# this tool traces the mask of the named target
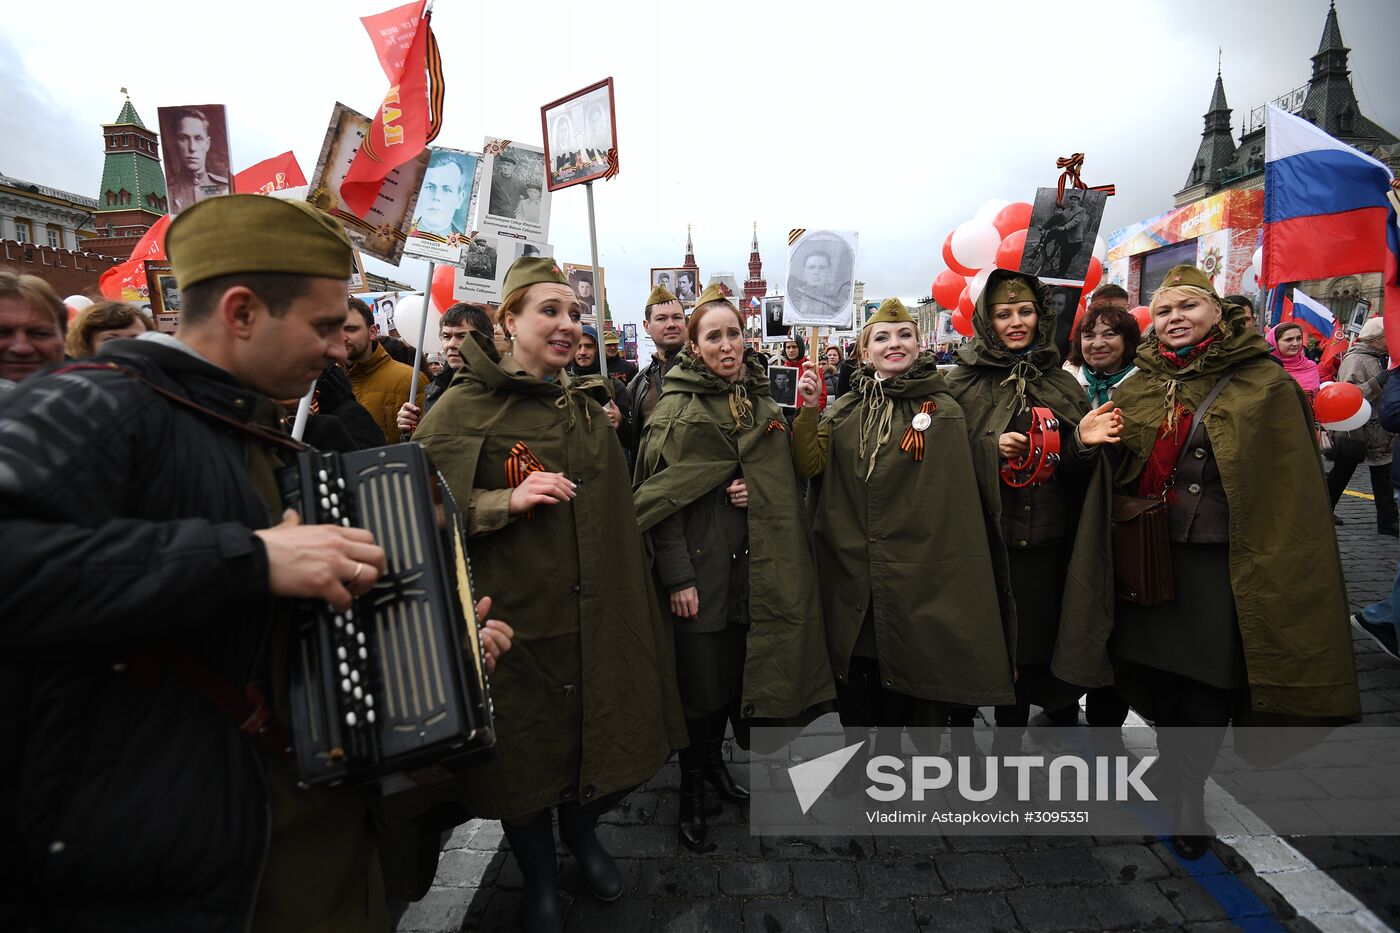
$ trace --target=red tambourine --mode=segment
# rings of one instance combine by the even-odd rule
[[[1058,421],[1051,409],[1043,407],[1033,407],[1031,424],[1028,433],[1028,452],[1021,457],[1004,463],[999,472],[1003,483],[1014,488],[1021,488],[1043,484],[1051,478],[1060,459],[1061,442]]]

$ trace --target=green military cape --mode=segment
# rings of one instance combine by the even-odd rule
[[[1026,404],[1050,408],[1060,422],[1063,456],[1073,456],[1074,429],[1089,409],[1084,390],[1071,374],[1062,369],[1054,342],[1056,318],[1046,307],[1044,288],[1033,276],[996,270],[990,276],[973,312],[974,339],[958,349],[958,365],[948,378],[950,390],[964,411],[977,464],[978,480],[995,528],[1002,526],[998,441],[1018,412],[1017,387],[1023,384]],[[1087,483],[1070,483],[1069,494],[1072,538],[1056,643],[1049,671],[1068,684],[1088,687],[1107,686],[1113,679],[1106,646],[1113,624],[1114,598],[1110,530],[1112,480],[1103,456],[1099,455]],[[1030,282],[1038,292],[1038,333],[1030,352],[1024,357],[1009,351],[994,332],[988,300],[1001,280],[1013,274]]]
[[[565,473],[579,485],[572,502],[539,506],[500,529],[467,540],[476,591],[493,599],[492,616],[510,624],[515,632],[512,649],[501,660],[492,679],[497,741],[495,759],[461,776],[465,803],[478,816],[495,819],[525,816],[570,797],[586,801],[632,787],[653,775],[673,749],[688,744],[675,681],[674,644],[660,617],[633,510],[627,469],[617,437],[600,405],[586,394],[594,380],[552,382],[505,371],[472,339],[462,345],[463,366],[415,433],[463,509],[473,489],[508,489],[504,467],[513,445],[523,441],[549,471]]]
[[[1271,358],[1266,340],[1244,326],[1244,308],[1227,304],[1222,338],[1182,369],[1164,361],[1156,334],[1149,334],[1137,356],[1138,374],[1118,387],[1113,396],[1123,413],[1123,454],[1116,480],[1124,492],[1132,495],[1168,410],[1167,394],[1194,412],[1226,368],[1235,366],[1235,376],[1203,416],[1229,506],[1229,570],[1249,683],[1249,709],[1240,711],[1241,723],[1277,721],[1277,717],[1330,719],[1356,716],[1360,708],[1343,573],[1309,403],[1296,382]],[[1119,688],[1129,700],[1150,707],[1150,697],[1138,696],[1126,680]]]
[[[854,647],[871,606],[881,675],[899,693],[928,700],[977,706],[1014,703],[1009,645],[1014,637],[1015,616],[1006,553],[998,527],[990,525],[979,487],[963,411],[951,395],[931,353],[924,352],[904,374],[878,382],[869,367],[855,373],[850,392],[826,410],[818,426],[814,408],[801,409],[793,426],[798,472],[820,478],[809,495],[814,513],[814,535],[829,653],[838,682],[847,676]],[[925,400],[934,403],[921,462],[899,446]],[[866,475],[884,398],[892,408],[888,437],[878,445],[873,471]],[[871,435],[865,458],[861,456],[861,438],[869,423]]]
[[[697,358],[686,351],[664,379],[663,394],[644,431],[636,471],[635,504],[640,526],[644,532],[741,472],[748,488],[749,578],[749,619],[741,707],[744,719],[789,720],[835,698],[832,676],[825,652],[820,600],[810,534],[797,488],[786,427],[780,408],[771,400],[766,373],[751,353],[746,357],[743,379],[731,385],[710,373]],[[751,405],[751,415],[736,429],[734,411]]]

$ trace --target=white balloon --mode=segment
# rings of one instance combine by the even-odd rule
[[[980,220],[975,218],[959,225],[952,235],[950,247],[953,258],[963,267],[980,270],[994,264],[997,250],[1001,243],[1002,237],[990,220]]]
[[[1106,264],[1107,245],[1101,236],[1096,236],[1092,252],[1092,257],[1098,259],[1101,264]]]
[[[975,305],[985,287],[990,274],[996,267],[989,266],[981,269],[972,277],[968,278],[968,291],[969,297]]]
[[[1251,270],[1253,271],[1256,281],[1262,276],[1262,245],[1256,249],[1252,255],[1251,264]]]
[[[1370,418],[1372,411],[1369,401],[1363,398],[1361,406],[1355,414],[1349,418],[1337,422],[1323,423],[1322,427],[1337,431],[1352,431],[1365,425]]]
[[[1010,204],[1011,202],[1005,199],[995,198],[984,202],[974,214],[974,219],[991,222],[999,211]]]
[[[1335,381],[1325,381],[1320,383],[1319,387],[1319,391],[1331,385],[1335,384]]]
[[[1259,290],[1256,274],[1252,266],[1244,271],[1241,277],[1240,289],[1240,293],[1246,295],[1257,294]]]
[[[401,339],[411,346],[416,344],[425,309],[425,299],[423,295],[415,294],[401,297],[395,306],[394,315],[394,322]],[[425,353],[441,353],[441,345],[438,324],[441,316],[434,310],[430,315],[425,333],[424,346],[418,349]]]
[[[64,304],[77,310],[82,311],[93,304],[92,300],[85,296],[76,294],[64,299]]]

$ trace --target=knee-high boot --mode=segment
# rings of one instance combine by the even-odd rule
[[[739,784],[732,776],[723,760],[723,746],[725,729],[728,717],[726,710],[721,710],[709,716],[705,744],[704,774],[707,780],[722,799],[738,804],[742,804],[748,801],[750,796],[748,789]]]
[[[582,876],[591,893],[601,901],[608,902],[616,900],[622,893],[624,886],[622,875],[612,857],[597,838],[595,828],[600,815],[610,805],[611,801],[605,803],[595,802],[590,804],[562,803],[558,806],[560,839],[575,858]]]
[[[678,834],[680,841],[689,848],[696,851],[703,851],[706,845],[707,825],[705,806],[705,761],[707,732],[707,718],[686,719],[690,744],[678,753],[681,776],[679,807]]]
[[[1208,849],[1210,840],[1214,837],[1214,831],[1206,821],[1204,806],[1204,786],[1216,761],[1225,729],[1204,727],[1184,730],[1177,743],[1180,799],[1177,812],[1178,828],[1172,842],[1184,858],[1193,860],[1202,857]]]
[[[563,913],[557,894],[557,866],[551,810],[545,809],[530,822],[518,825],[503,823],[503,830],[522,873],[524,881],[522,906],[523,928],[526,933],[557,933],[563,928]]]

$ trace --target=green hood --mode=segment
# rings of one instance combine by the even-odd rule
[[[976,303],[972,319],[975,338],[958,349],[958,360],[961,365],[1009,369],[1022,361],[1027,361],[1044,373],[1060,365],[1060,356],[1054,340],[1058,320],[1054,312],[1047,309],[1046,296],[1050,290],[1036,278],[1027,274],[997,269],[991,273]],[[989,299],[997,285],[1009,278],[1021,278],[1030,283],[1035,294],[1038,316],[1037,336],[1029,354],[1019,354],[1009,350],[996,334],[991,322]]]

